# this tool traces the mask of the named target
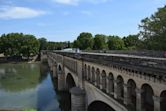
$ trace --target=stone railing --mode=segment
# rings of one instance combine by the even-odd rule
[[[143,56],[152,57],[163,58],[164,56],[165,51],[160,51],[146,50],[140,50],[142,51],[136,50],[93,50],[87,51],[89,50],[85,51],[87,50],[83,51],[84,52],[102,53],[115,54],[123,54],[130,55]]]
[[[149,78],[151,79],[155,78],[155,82],[157,78],[157,81],[162,82],[166,82],[166,59],[164,58],[143,57],[139,56],[124,55],[116,54],[92,53],[79,53],[67,52],[57,51],[53,53],[60,55],[76,59],[80,60],[80,59],[84,61],[91,62],[95,63],[100,64],[111,67],[118,70],[125,72],[129,72],[134,74],[134,76],[142,77],[143,75],[145,78]],[[57,58],[58,60],[62,58]]]
[[[125,55],[115,54],[106,54],[102,53],[104,54],[94,53],[80,53],[64,52],[55,52],[55,53],[65,56],[77,59],[82,59],[88,61],[101,63],[99,64],[107,64],[112,63],[125,65],[129,65],[143,67],[153,68],[161,70],[166,70],[166,59],[164,58],[156,58],[148,57],[134,56],[130,55],[132,56]]]

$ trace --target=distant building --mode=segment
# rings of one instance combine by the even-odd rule
[[[80,51],[80,49],[78,48],[68,48],[61,50],[67,52],[72,52],[79,53]]]

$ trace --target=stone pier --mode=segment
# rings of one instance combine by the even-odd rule
[[[84,106],[86,106],[85,97],[85,91],[79,88],[79,87],[75,87],[70,90],[71,96],[71,111],[86,111],[86,107]]]

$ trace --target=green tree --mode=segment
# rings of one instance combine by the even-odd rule
[[[123,38],[122,40],[123,40],[126,48],[129,49],[137,49],[137,48],[141,41],[140,41],[138,36],[140,35],[128,35],[128,36]]]
[[[73,44],[73,48],[78,48],[79,46],[79,41],[78,40],[74,40]]]
[[[106,35],[99,34],[95,35],[94,40],[94,42],[93,49],[98,50],[106,49],[107,47],[106,41],[107,37]]]
[[[108,43],[107,41],[108,45],[108,48],[111,50],[120,50],[124,49],[124,43],[122,39],[120,37],[116,36],[109,36],[108,39]]]
[[[47,43],[47,48],[45,49],[50,50],[61,50],[66,48],[70,48],[70,44],[71,45],[69,41],[65,42],[54,42],[50,41],[48,42]]]
[[[47,41],[47,50],[55,50],[55,42],[53,42],[49,41],[48,43]]]
[[[39,41],[34,37],[36,36],[30,35],[24,35],[23,40],[24,38],[23,43],[25,45],[22,45],[21,50],[22,55],[28,57],[28,60],[31,55],[35,55],[38,54],[39,50],[39,45],[40,47]]]
[[[141,30],[140,33],[141,36],[144,41],[145,47],[145,48],[149,49],[158,50],[166,50],[166,44],[165,46],[166,42],[166,6],[162,7],[164,8],[159,8],[157,12],[152,15],[148,19],[148,17],[146,18],[141,21],[141,25],[139,26]]]
[[[40,44],[40,46],[39,51],[44,50],[48,49],[47,48],[47,39],[45,38],[39,38],[38,40]]]
[[[34,55],[38,53],[39,49],[39,43],[37,39],[36,40],[35,36],[31,35],[24,35],[21,33],[10,33],[8,34],[3,34],[0,38],[1,41],[0,42],[1,52],[3,52],[5,56],[24,56],[29,58],[30,55]]]
[[[71,48],[71,44],[70,41],[65,42],[67,43],[67,47],[65,48]]]
[[[93,39],[92,34],[87,32],[82,32],[84,33],[81,33],[78,37],[76,41],[75,40],[73,44],[74,48],[80,48],[82,50],[88,49],[92,49],[93,45]]]
[[[8,34],[3,34],[1,37],[1,49],[4,54],[4,55],[9,56],[14,56],[15,55],[20,56],[20,48],[22,44],[22,42],[21,44],[23,35],[22,33],[18,34],[20,33],[10,33]]]

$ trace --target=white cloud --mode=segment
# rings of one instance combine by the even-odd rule
[[[88,2],[94,4],[105,3],[111,0],[85,0]]]
[[[77,5],[80,0],[52,0],[55,1],[57,3],[64,4]]]
[[[12,6],[14,7],[6,7],[0,8],[0,19],[23,19],[36,17],[42,15],[47,13],[45,11],[37,10],[29,8],[23,7],[16,7]]]
[[[91,3],[93,4],[104,3],[112,0],[51,0],[53,1],[60,4],[73,5],[77,5],[82,2]]]

